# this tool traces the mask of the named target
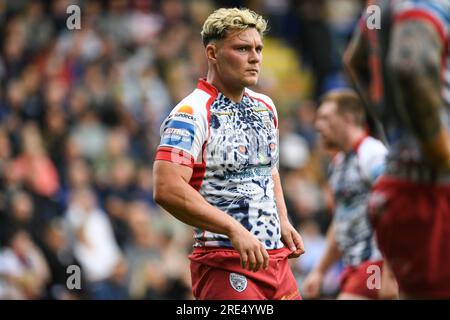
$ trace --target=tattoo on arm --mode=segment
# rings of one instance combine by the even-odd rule
[[[388,54],[388,70],[391,70],[394,82],[398,90],[393,90],[401,96],[396,100],[402,102],[396,105],[398,114],[403,121],[421,141],[425,143],[435,137],[442,128],[440,114],[442,106],[441,87],[441,60],[443,47],[438,34],[432,25],[426,22],[417,20],[401,22],[395,25],[390,41],[390,50]]]

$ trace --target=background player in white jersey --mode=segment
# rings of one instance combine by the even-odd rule
[[[207,18],[203,26],[202,37],[208,62],[208,73],[206,79],[201,79],[196,89],[176,106],[161,127],[161,141],[154,166],[154,198],[163,207],[180,220],[195,227],[195,251],[190,255],[192,281],[194,296],[199,299],[301,299],[296,283],[287,261],[288,257],[297,257],[304,252],[302,239],[289,222],[276,164],[278,160],[277,117],[275,106],[270,98],[246,88],[257,83],[261,67],[263,46],[262,37],[267,24],[263,18],[252,11],[234,8],[217,10]]]
[[[337,299],[378,299],[380,287],[368,285],[370,276],[374,273],[373,268],[383,269],[382,259],[375,242],[374,232],[367,213],[368,209],[368,198],[373,182],[383,172],[387,151],[385,147],[380,141],[367,135],[365,128],[366,121],[363,107],[358,96],[352,89],[340,89],[329,92],[325,95],[317,112],[316,127],[320,133],[325,148],[331,148],[339,151],[331,161],[329,176],[329,182],[334,194],[335,204],[334,217],[327,234],[327,246],[319,263],[304,281],[304,294],[310,298],[319,298],[323,278],[330,267],[341,258],[345,266],[341,279],[340,293]],[[391,295],[396,296],[394,291]]]

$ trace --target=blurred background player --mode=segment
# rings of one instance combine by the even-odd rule
[[[334,218],[327,235],[327,246],[319,263],[305,280],[303,285],[305,297],[318,298],[324,276],[331,266],[341,258],[345,266],[342,276],[338,299],[378,299],[380,288],[369,286],[369,277],[373,272],[371,268],[383,269],[382,258],[375,242],[374,232],[367,213],[369,193],[373,183],[382,172],[384,167],[387,150],[381,142],[368,135],[365,130],[366,120],[364,109],[358,95],[351,89],[341,89],[329,92],[323,97],[322,102],[317,112],[316,127],[320,134],[325,148],[338,150],[330,165],[329,181],[334,194],[335,206]]]
[[[368,1],[367,5],[376,4],[381,10],[381,29],[368,29],[368,16],[364,15],[346,54],[345,59],[350,76],[369,105],[370,111],[381,121],[390,148],[385,173],[377,182],[370,200],[370,211],[375,227],[380,249],[390,264],[397,279],[403,296],[417,298],[450,298],[450,271],[448,267],[450,254],[450,140],[449,135],[450,121],[450,79],[448,46],[450,13],[450,0],[413,1],[402,0],[398,1]]]
[[[195,227],[195,249],[190,256],[193,292],[195,297],[201,299],[301,299],[295,279],[288,263],[288,257],[298,257],[304,250],[301,237],[289,222],[277,167],[278,157],[278,121],[275,106],[270,98],[246,88],[256,84],[261,68],[263,44],[262,39],[267,23],[263,18],[250,10],[233,8],[216,10],[206,19],[201,33],[208,62],[207,79],[200,79],[197,88],[176,106],[161,127],[161,143],[158,149],[154,166],[155,201],[180,220]]]

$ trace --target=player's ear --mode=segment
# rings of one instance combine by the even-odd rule
[[[206,55],[209,62],[216,63],[217,59],[217,51],[218,49],[216,44],[214,43],[210,43],[206,46],[205,51]]]
[[[348,112],[346,112],[342,114],[342,116],[345,122],[349,124],[356,124],[356,120],[354,115]]]

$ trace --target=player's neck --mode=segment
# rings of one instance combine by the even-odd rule
[[[224,85],[220,78],[213,76],[212,73],[208,73],[206,81],[216,87],[218,91],[235,103],[239,103],[242,99],[244,94],[245,88],[233,88],[229,86]]]
[[[363,129],[359,128],[349,128],[348,131],[348,137],[347,142],[345,146],[345,151],[346,153],[354,151],[357,149],[362,140],[367,136],[367,134]]]

